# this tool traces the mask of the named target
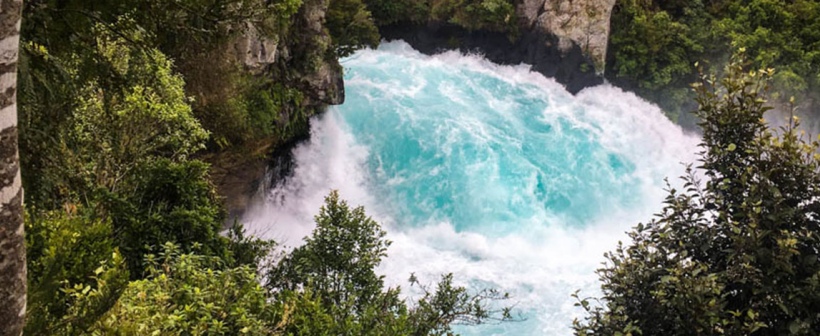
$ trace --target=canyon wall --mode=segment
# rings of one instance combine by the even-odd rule
[[[606,57],[611,15],[616,0],[524,0],[517,8],[520,21],[530,29],[539,29],[554,34],[560,40],[558,45],[561,50],[567,51],[571,50],[573,44],[578,45],[584,53],[593,60],[597,72],[602,74]]]
[[[270,137],[248,142],[241,146],[210,155],[205,158],[211,165],[211,177],[224,201],[229,214],[227,219],[229,224],[241,216],[260,191],[267,189],[266,171],[272,168],[273,179],[280,180],[290,172],[290,151],[295,144],[309,137],[308,118],[324,110],[329,105],[338,105],[344,103],[344,87],[342,66],[329,50],[332,45],[331,37],[325,27],[325,20],[330,0],[305,0],[290,24],[286,34],[274,36],[262,33],[249,24],[243,30],[243,34],[235,39],[231,45],[235,61],[253,75],[271,79],[280,86],[299,91],[300,100],[279,107],[275,128],[289,130],[284,134],[276,134]]]
[[[530,64],[533,70],[556,80],[574,94],[585,88],[603,83],[603,78],[609,33],[610,17],[616,0],[524,0],[517,5],[516,11],[519,27],[518,33],[512,39],[510,33],[466,29],[451,23],[433,21],[422,24],[397,23],[379,28],[383,37],[388,40],[401,39],[423,53],[431,54],[454,49],[467,53],[483,54],[488,60],[501,64]]]

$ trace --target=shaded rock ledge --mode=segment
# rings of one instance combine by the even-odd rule
[[[565,86],[570,93],[575,94],[587,87],[595,86],[603,83],[603,77],[596,72],[593,60],[575,43],[561,44],[561,38],[538,29],[523,32],[515,42],[511,42],[505,33],[478,31],[471,32],[453,25],[432,23],[427,25],[413,25],[401,24],[381,27],[381,34],[385,40],[403,40],[422,53],[430,55],[450,50],[458,50],[464,53],[480,54],[494,63],[505,65],[517,65],[523,63],[531,65],[533,70],[557,81]]]

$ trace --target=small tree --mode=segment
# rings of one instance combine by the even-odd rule
[[[383,287],[383,277],[376,274],[375,269],[386,255],[386,251],[391,242],[384,240],[385,233],[375,221],[366,215],[362,206],[351,210],[346,202],[339,199],[338,192],[333,191],[326,199],[315,219],[317,226],[312,235],[304,240],[306,244],[296,249],[282,260],[279,266],[271,272],[270,287],[294,290],[308,283],[332,305],[341,305],[354,298],[354,305],[359,312],[381,292]]]
[[[400,288],[384,288],[383,277],[376,274],[375,269],[380,263],[390,243],[378,223],[366,215],[362,207],[351,209],[334,190],[327,198],[316,219],[317,226],[312,235],[305,239],[305,244],[284,257],[268,274],[268,286],[277,296],[277,300],[282,307],[276,310],[284,315],[279,317],[287,335],[452,335],[451,326],[455,324],[477,324],[513,320],[508,308],[494,309],[487,303],[508,298],[507,294],[491,289],[470,293],[465,288],[452,285],[452,275],[445,275],[434,291],[422,286],[423,296],[416,304],[408,304],[400,298]],[[411,276],[411,285],[418,285],[416,278]]]
[[[765,95],[773,70],[746,73],[738,61],[734,61],[727,68],[725,78],[719,81],[713,76],[703,76],[702,83],[696,84],[703,137],[699,171],[688,168],[682,192],[670,187],[663,210],[649,224],[640,224],[629,234],[634,243],[626,247],[620,244],[615,251],[606,255],[608,262],[599,272],[603,291],[603,307],[592,307],[587,299],[578,301],[589,313],[584,321],[574,321],[574,328],[577,335],[616,335],[620,334],[669,335],[817,335],[820,331],[820,186],[818,141],[807,141],[797,128],[799,120],[793,117],[785,127],[775,131],[769,129],[762,117],[767,110]]]

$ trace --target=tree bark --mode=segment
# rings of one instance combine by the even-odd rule
[[[16,91],[17,85],[17,65],[19,49],[21,14],[23,4],[22,0],[0,0],[0,336],[21,336],[25,321],[26,299],[26,265],[23,214],[23,193],[21,181],[18,152]]]

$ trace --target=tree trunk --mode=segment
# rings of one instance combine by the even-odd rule
[[[17,108],[16,104],[17,70],[22,4],[22,0],[0,0],[0,336],[18,336],[22,334],[25,319],[26,301],[26,265],[22,201],[23,195],[19,165],[17,134]]]

